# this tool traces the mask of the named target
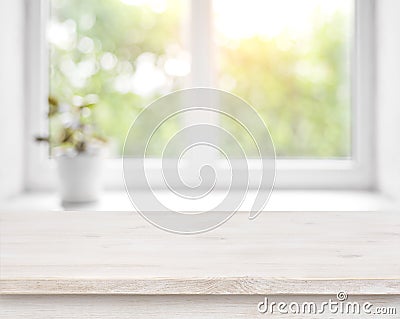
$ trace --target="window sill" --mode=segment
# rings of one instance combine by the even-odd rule
[[[273,192],[269,201],[264,211],[367,211],[392,210],[398,207],[397,203],[393,200],[377,192],[363,191],[326,191],[304,190],[279,190]],[[61,202],[57,193],[51,192],[26,192],[9,198],[0,203],[0,210],[22,211],[26,209],[37,211],[83,210],[100,211],[132,211],[134,209],[126,193],[122,191],[108,191],[103,193],[100,202],[80,204],[66,204]],[[172,208],[176,208],[183,211],[189,211],[202,209],[198,204],[194,205],[185,203],[178,207],[176,203],[170,203]],[[252,203],[251,198],[255,193],[250,192],[248,197],[244,201],[239,211],[249,211]],[[160,193],[160,197],[164,199],[166,203],[171,202],[171,199],[167,193]]]

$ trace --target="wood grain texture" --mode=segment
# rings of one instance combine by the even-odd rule
[[[392,279],[350,279],[346,280],[336,279],[325,280],[317,279],[297,279],[249,278],[243,277],[239,278],[221,277],[219,278],[187,278],[183,279],[175,278],[130,279],[76,280],[47,279],[41,280],[20,279],[16,280],[2,280],[2,294],[77,294],[138,295],[226,295],[230,294],[241,295],[264,294],[295,294],[299,295],[310,294],[334,294],[340,291],[353,294],[399,295],[400,280]]]
[[[100,319],[107,318],[130,319],[134,318],[149,319],[159,318],[192,319],[226,319],[273,318],[325,319],[340,318],[358,319],[373,318],[398,318],[400,311],[400,296],[349,296],[349,302],[357,302],[361,304],[367,302],[372,304],[371,312],[375,312],[380,307],[395,308],[397,314],[376,316],[364,313],[356,314],[333,314],[327,311],[321,314],[281,314],[277,311],[265,313],[258,313],[258,303],[264,301],[265,296],[177,296],[54,296],[0,296],[0,319],[40,319],[47,318],[58,319],[62,318],[75,319],[95,318]],[[295,302],[301,305],[306,302],[313,302],[318,306],[330,299],[338,301],[335,296],[294,296],[284,296],[268,295],[269,302],[284,302],[288,304]]]
[[[207,233],[191,236],[176,235],[164,232],[150,225],[135,213],[123,212],[2,212],[1,216],[0,267],[1,294],[10,294],[204,294],[331,294],[341,290],[354,294],[400,294],[400,215],[394,212],[265,212],[254,221],[249,221],[246,213],[237,213],[233,218],[216,230]]]

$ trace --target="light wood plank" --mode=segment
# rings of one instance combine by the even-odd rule
[[[241,295],[264,294],[280,294],[287,295],[294,294],[298,295],[313,294],[323,295],[328,294],[335,294],[340,291],[352,294],[399,295],[400,279],[329,279],[325,280],[317,279],[298,279],[250,278],[242,277],[238,278],[220,277],[218,278],[181,278],[121,279],[98,279],[86,280],[82,279],[68,280],[55,279],[33,280],[28,279],[2,280],[2,294],[16,294],[20,295],[27,294],[78,294],[85,295],[96,294],[119,295],[208,295],[226,295],[230,294]]]
[[[382,315],[378,316],[363,313],[357,314],[333,314],[327,311],[321,314],[281,314],[276,310],[272,313],[258,313],[258,303],[264,301],[265,296],[256,296],[251,296],[0,296],[0,319],[38,319],[49,318],[58,319],[62,318],[73,319],[78,319],[94,318],[98,319],[107,318],[130,319],[134,318],[149,319],[159,318],[192,319],[226,319],[271,318],[281,319],[288,318],[310,319],[315,318],[325,319],[340,318],[358,319],[371,318],[398,318],[400,310],[400,296],[349,296],[349,302],[357,302],[361,304],[368,302],[373,305],[371,309],[375,313],[378,307],[396,308],[396,315]],[[337,301],[336,296],[283,296],[269,295],[267,299],[271,302],[284,302],[288,304],[295,302],[301,305],[306,302],[313,302],[318,306],[330,299]]]
[[[216,230],[207,233],[191,236],[176,235],[164,232],[150,225],[135,213],[123,212],[29,212],[1,212],[1,253],[0,272],[2,293],[52,294],[75,293],[95,294],[108,293],[141,294],[215,294],[292,293],[305,294],[334,293],[341,290],[359,294],[400,294],[400,215],[396,212],[272,212],[264,213],[254,221],[249,221],[246,213],[237,213],[233,218]]]

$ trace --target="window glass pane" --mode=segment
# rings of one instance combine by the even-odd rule
[[[184,1],[177,0],[51,0],[51,14],[48,30],[48,35],[50,50],[50,94],[63,104],[60,114],[51,118],[50,129],[53,146],[59,144],[68,127],[94,120],[100,133],[108,137],[113,155],[117,156],[121,155],[125,137],[132,122],[144,107],[158,97],[182,87],[184,78],[190,71],[189,57],[182,44],[182,18],[185,13]],[[96,106],[82,113],[86,119],[79,119],[82,115],[71,114],[69,105],[74,104],[80,106],[82,99],[98,101]],[[165,139],[178,124],[171,120],[165,128]],[[149,154],[158,150],[149,150]]]
[[[218,72],[218,86],[243,98],[256,108],[268,126],[275,144],[277,156],[284,157],[338,158],[351,157],[351,99],[350,66],[353,30],[354,4],[352,0],[337,0],[333,1],[319,0],[213,0],[215,34],[217,42]],[[241,110],[231,110],[235,113]]]

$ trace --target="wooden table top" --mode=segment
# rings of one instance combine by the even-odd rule
[[[238,212],[227,222],[213,231],[196,235],[178,235],[165,232],[152,226],[136,213],[124,212],[66,212],[60,211],[32,212],[0,212],[0,293],[5,294],[230,294],[329,294],[344,291],[350,294],[400,294],[400,212],[265,212],[253,221],[248,220],[248,213]]]

